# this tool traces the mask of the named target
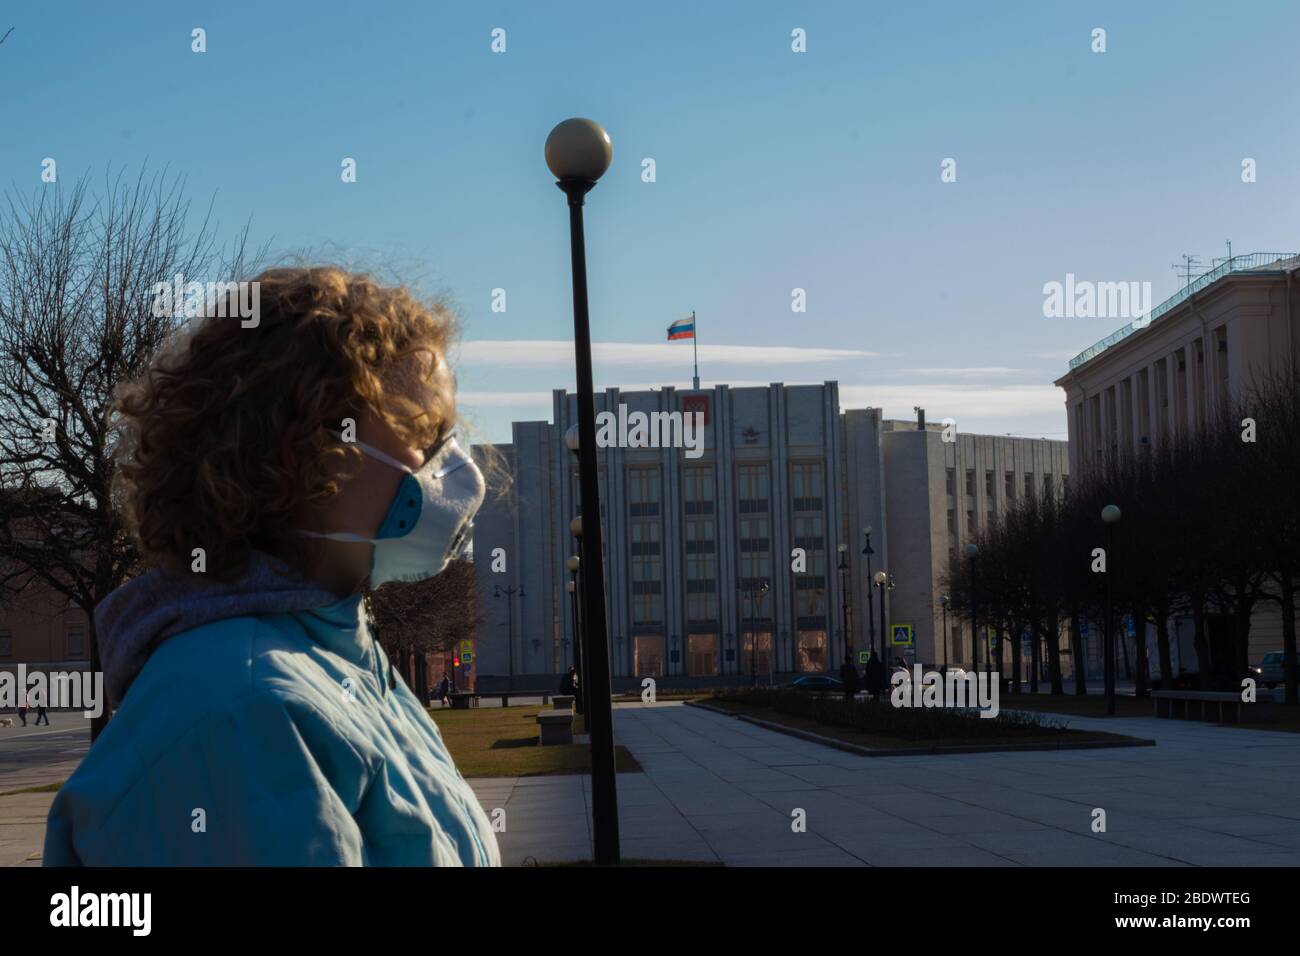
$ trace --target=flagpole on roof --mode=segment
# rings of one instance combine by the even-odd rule
[[[695,312],[693,309],[692,314],[693,335],[694,367],[693,387],[696,391],[700,389],[700,383],[698,371],[698,328],[696,322]]]

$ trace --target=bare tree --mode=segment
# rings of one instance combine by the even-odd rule
[[[478,605],[477,581],[472,561],[454,560],[437,576],[424,581],[406,583],[396,582],[385,584],[371,593],[371,603],[378,638],[404,675],[409,674],[407,665],[413,657],[415,662],[415,692],[422,702],[427,701],[427,655],[444,653],[453,649],[460,640],[472,637],[484,619]]]
[[[92,670],[101,669],[93,611],[98,603],[138,569],[138,558],[112,505],[111,403],[118,384],[137,375],[175,327],[175,317],[155,315],[154,288],[180,274],[188,281],[241,277],[250,264],[246,259],[247,225],[225,252],[218,247],[210,209],[193,225],[183,181],[164,172],[129,181],[108,175],[101,195],[95,196],[84,178],[68,190],[52,184],[29,197],[10,192],[0,204],[0,591],[16,594],[37,583],[62,596],[88,615]],[[92,735],[96,737],[108,720],[107,714],[93,722]]]

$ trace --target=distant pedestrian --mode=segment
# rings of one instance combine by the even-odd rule
[[[439,685],[439,691],[438,689],[440,703],[445,707],[450,706],[450,680],[448,675],[445,671],[443,678]]]
[[[866,689],[874,696],[878,696],[884,692],[888,683],[884,667],[879,654],[872,653],[869,657],[866,667]]]
[[[567,672],[563,677],[560,684],[560,693],[564,695],[576,697],[576,687],[577,681],[576,668],[570,667]]]
[[[852,662],[846,659],[841,666],[840,675],[846,702],[853,702],[859,689],[859,676],[855,666]]]
[[[45,725],[49,726],[49,720],[47,710],[42,700],[36,706],[37,716],[35,722],[35,726],[39,726],[44,721]]]
[[[17,712],[23,726],[27,725],[26,717],[29,707],[29,692],[24,690],[22,702],[18,708]]]

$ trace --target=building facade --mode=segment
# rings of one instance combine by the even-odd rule
[[[6,595],[0,603],[0,670],[17,674],[20,663],[30,671],[57,672],[80,672],[88,669],[90,664],[89,624],[87,615],[77,607],[70,605],[68,598],[34,579],[22,592]]]
[[[1254,253],[1227,260],[1154,309],[1148,323],[1128,325],[1071,359],[1069,371],[1054,383],[1066,392],[1071,468],[1081,478],[1111,458],[1160,445],[1195,430],[1279,363],[1296,356],[1300,347],[1300,257],[1293,253]],[[1281,610],[1274,602],[1260,602],[1251,617],[1250,660],[1281,648]],[[1171,622],[1173,665],[1180,670],[1196,670],[1192,617],[1176,616]],[[1153,653],[1152,674],[1160,669]],[[1121,651],[1127,655],[1132,647],[1123,643]]]
[[[1004,501],[1001,490],[947,496],[947,469],[1016,470],[1017,489],[1029,477],[1041,489],[1066,472],[1066,443],[960,435],[948,444],[936,428],[884,421],[879,409],[839,409],[837,382],[812,385],[637,391],[606,390],[596,396],[597,413],[696,413],[703,418],[703,442],[698,448],[613,445],[598,449],[611,665],[616,685],[627,686],[648,675],[676,684],[734,683],[740,678],[776,680],[799,674],[835,672],[844,660],[881,643],[880,590],[869,585],[876,570],[892,573],[884,621],[912,623],[921,661],[942,661],[937,589],[949,553],[972,527],[981,527]],[[581,547],[569,525],[580,509],[577,464],[564,439],[576,419],[576,397],[559,389],[553,396],[553,422],[514,422],[511,444],[495,447],[514,482],[507,494],[489,498],[475,522],[474,551],[484,618],[475,641],[478,687],[549,687],[573,661],[576,601],[565,564]],[[974,504],[974,526],[965,521],[967,503]],[[955,526],[949,522],[952,508],[963,515]]]
[[[1020,497],[1067,492],[1069,480],[1068,444],[1061,441],[959,433],[943,424],[926,424],[923,419],[917,422],[885,421],[882,440],[890,550],[895,584],[890,603],[892,623],[913,623],[917,642],[916,654],[921,661],[971,665],[971,627],[946,616],[941,601],[950,558]],[[1067,642],[1061,639],[1064,667],[1068,677],[1071,668]]]

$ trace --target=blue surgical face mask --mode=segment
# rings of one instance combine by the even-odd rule
[[[468,542],[473,518],[485,496],[485,483],[482,473],[470,457],[463,452],[453,438],[447,438],[419,470],[414,470],[381,451],[361,442],[352,442],[367,456],[383,462],[405,473],[386,516],[374,538],[343,532],[327,533],[301,532],[312,537],[373,544],[371,588],[393,581],[419,581],[433,577],[442,571],[450,561],[462,554]]]

